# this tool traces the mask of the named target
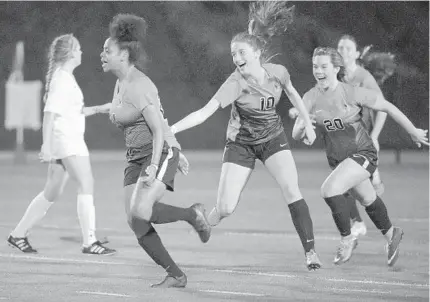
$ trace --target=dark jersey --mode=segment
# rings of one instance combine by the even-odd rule
[[[321,131],[326,150],[327,157],[332,160],[341,161],[356,153],[371,151],[376,151],[365,125],[362,119],[361,112],[364,107],[375,103],[379,95],[376,91],[354,86],[340,82],[334,91],[324,91],[316,87],[313,88],[304,95],[303,100],[310,114],[316,115],[315,116],[317,126]]]
[[[284,130],[281,118],[276,111],[276,105],[278,104],[282,91],[290,81],[290,76],[287,70],[284,66],[275,64],[262,64],[268,75],[268,80],[261,86],[246,80],[236,69],[219,89],[216,93],[213,98],[219,101],[222,108],[232,104],[231,116],[228,124],[227,135],[227,139],[244,144],[254,145],[263,143],[278,136]]]

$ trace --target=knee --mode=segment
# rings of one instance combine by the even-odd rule
[[[345,193],[342,189],[342,186],[341,186],[334,182],[324,182],[322,186],[321,187],[321,196],[324,198],[333,197],[331,196],[341,195]]]
[[[80,193],[85,194],[93,194],[94,183],[94,179],[92,175],[85,175],[85,176],[81,178],[78,182],[79,189]]]
[[[299,188],[298,185],[293,185],[283,184],[285,185],[281,185],[281,188],[284,198],[288,204],[290,204],[294,202],[303,198]]]
[[[370,192],[364,196],[359,196],[358,199],[362,206],[366,207],[370,205],[376,200],[377,196],[375,192],[373,191],[374,192]]]
[[[52,202],[56,201],[61,194],[62,194],[64,186],[63,185],[63,181],[61,180],[48,180],[47,184],[45,185],[44,192],[44,196],[48,201]]]
[[[130,221],[134,219],[134,218],[141,219],[148,221],[150,221],[152,214],[152,206],[150,206],[142,202],[137,202],[131,209],[130,211],[129,218]]]

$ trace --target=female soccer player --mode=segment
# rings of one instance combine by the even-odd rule
[[[106,41],[101,57],[103,72],[111,72],[118,77],[115,87],[110,113],[111,121],[123,130],[127,149],[126,158],[128,163],[124,173],[125,206],[129,225],[137,237],[139,244],[153,260],[167,271],[167,277],[160,283],[152,287],[185,287],[187,283],[186,276],[172,259],[162,243],[158,234],[151,223],[162,224],[181,220],[190,223],[198,233],[202,242],[208,242],[210,234],[210,226],[206,218],[203,204],[195,204],[189,208],[181,208],[165,204],[159,202],[163,196],[166,190],[173,191],[174,187],[174,179],[178,166],[180,145],[176,140],[163,116],[163,112],[156,85],[140,70],[143,56],[143,42],[146,35],[147,24],[143,18],[129,14],[120,14],[115,16],[109,26],[110,36]]]
[[[239,33],[231,40],[231,52],[233,61],[237,68],[204,107],[192,113],[172,126],[173,132],[180,132],[202,123],[218,110],[232,104],[231,117],[228,125],[226,142],[216,205],[209,215],[209,222],[214,227],[223,219],[231,215],[237,207],[242,192],[254,168],[256,159],[261,160],[278,183],[291,212],[292,219],[305,251],[306,263],[309,270],[319,269],[321,265],[314,248],[313,224],[307,204],[303,198],[298,185],[298,178],[295,163],[291,153],[280,116],[275,111],[283,90],[302,115],[306,123],[305,131],[308,144],[312,144],[316,136],[308,114],[301,98],[292,84],[287,69],[283,66],[266,62],[267,39],[276,34],[284,32],[292,20],[293,8],[286,8],[286,2],[267,1],[251,3],[248,32]]]
[[[360,113],[363,107],[386,112],[408,132],[415,143],[428,145],[427,130],[417,129],[405,115],[396,107],[384,99],[381,93],[341,82],[345,73],[342,56],[334,48],[316,48],[313,54],[313,73],[317,82],[316,86],[307,92],[303,98],[310,115],[312,115],[323,136],[328,161],[333,170],[324,182],[321,188],[321,194],[330,208],[336,225],[341,235],[341,242],[333,262],[340,265],[350,259],[355,243],[355,238],[351,233],[351,229],[349,215],[350,207],[344,195],[348,190],[358,199],[365,208],[367,213],[377,228],[381,231],[388,243],[388,265],[393,266],[398,259],[399,251],[399,246],[403,233],[402,229],[391,224],[385,204],[376,193],[369,178],[377,168],[377,151],[370,136],[367,131]],[[304,135],[304,127],[305,123],[302,118],[298,116],[293,131],[293,139],[301,139]]]
[[[357,64],[357,60],[363,57],[368,52],[364,50],[362,54],[358,50],[358,45],[356,40],[353,36],[347,35],[343,35],[338,42],[337,50],[342,56],[346,71],[345,81],[351,85],[362,87],[376,91],[382,94],[380,87],[387,78],[387,76],[379,78],[379,84],[375,79],[373,75],[365,68]],[[378,139],[384,125],[387,115],[384,111],[374,111],[366,107],[364,107],[361,112],[364,123],[378,153],[380,151]],[[366,234],[366,227],[360,216],[355,200],[351,195],[347,194],[346,196],[351,204],[351,218],[353,222],[351,230],[352,234],[357,237]],[[377,167],[371,178],[372,183],[378,196],[382,195],[384,191],[384,185],[380,176],[379,170]]]
[[[115,254],[115,250],[108,248],[95,238],[95,211],[93,199],[93,190],[94,184],[88,150],[84,139],[85,123],[85,110],[82,92],[77,83],[73,74],[75,68],[81,64],[82,51],[78,40],[71,34],[56,37],[50,46],[48,71],[46,77],[46,85],[44,99],[45,103],[43,125],[43,144],[41,150],[40,157],[43,162],[49,162],[47,181],[44,190],[33,199],[19,223],[10,235],[7,241],[13,246],[26,253],[34,253],[38,252],[30,245],[27,236],[28,231],[41,220],[53,203],[61,194],[69,174],[78,184],[77,210],[83,238],[83,245],[82,252],[86,254],[105,255]]]

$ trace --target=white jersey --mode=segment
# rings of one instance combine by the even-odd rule
[[[44,112],[56,113],[53,123],[53,132],[51,150],[53,157],[59,159],[73,155],[77,155],[88,156],[88,151],[84,140],[85,126],[85,116],[82,110],[84,106],[83,95],[81,90],[76,81],[75,77],[71,74],[61,69],[57,69],[53,73],[45,106]]]

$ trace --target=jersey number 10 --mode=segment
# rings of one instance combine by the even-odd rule
[[[341,130],[345,129],[344,125],[341,119],[340,118],[336,118],[332,120],[326,119],[327,120],[323,120],[323,122],[325,126],[327,131],[332,131]]]
[[[265,111],[269,110],[274,107],[275,103],[275,98],[272,96],[271,96],[267,98],[263,97],[260,98],[260,109],[261,111]]]

